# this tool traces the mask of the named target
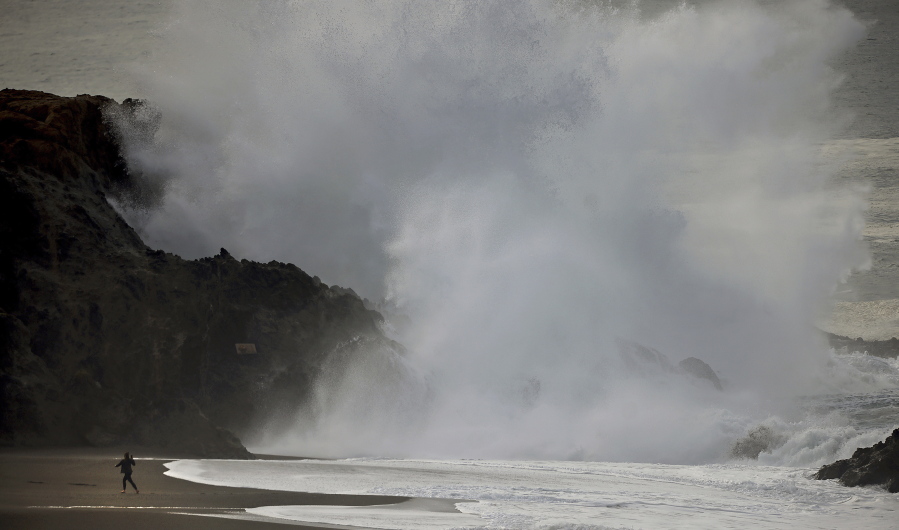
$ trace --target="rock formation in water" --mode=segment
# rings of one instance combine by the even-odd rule
[[[867,341],[860,338],[852,339],[847,337],[826,333],[830,346],[835,349],[844,351],[848,353],[859,352],[883,358],[894,358],[899,357],[899,340],[895,337],[888,340],[880,341]]]
[[[732,446],[730,454],[731,458],[742,459],[758,459],[761,452],[769,452],[783,445],[786,441],[786,437],[778,434],[768,426],[760,425],[747,433],[745,437],[736,441]]]
[[[871,447],[857,449],[849,459],[840,460],[824,466],[816,473],[815,478],[820,480],[831,479],[838,479],[843,485],[852,487],[856,486],[879,485],[885,487],[890,493],[899,493],[899,429],[897,427],[885,441],[879,442]]]
[[[708,381],[719,391],[723,390],[722,383],[714,370],[706,362],[694,357],[689,357],[679,362],[678,365],[683,374],[687,374],[699,379],[703,379]]]
[[[722,391],[723,387],[718,375],[706,362],[694,357],[687,358],[679,362],[677,366],[673,365],[667,356],[657,350],[632,341],[626,340],[619,337],[616,341],[620,358],[622,359],[628,372],[637,376],[644,377],[661,374],[675,374],[688,377],[692,380],[699,379],[707,381],[717,390]]]
[[[258,419],[291,412],[284,405],[301,403],[329,354],[364,351],[372,342],[388,348],[400,348],[381,335],[378,312],[368,310],[353,292],[323,284],[291,264],[238,261],[223,249],[217,256],[191,261],[148,247],[107,201],[107,195],[135,190],[103,112],[128,112],[128,107],[99,96],[60,97],[35,91],[0,90],[0,400],[0,445],[111,445],[138,444],[203,456],[250,457],[234,433],[251,433]]]

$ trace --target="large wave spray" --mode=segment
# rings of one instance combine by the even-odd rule
[[[393,330],[405,347],[406,385],[378,376],[391,366],[378,351],[338,368],[319,390],[320,399],[279,442],[300,453],[639,459],[688,462],[712,459],[747,426],[740,418],[764,413],[766,400],[808,390],[809,373],[826,360],[811,323],[839,279],[865,258],[858,244],[864,205],[855,193],[832,186],[833,168],[820,155],[820,146],[845,120],[831,109],[830,94],[840,78],[826,63],[863,34],[851,14],[824,1],[804,0],[769,6],[745,1],[678,6],[651,17],[588,2],[192,3],[179,7],[151,63],[136,70],[150,101],[161,110],[162,120],[153,145],[132,145],[130,164],[167,186],[159,208],[130,214],[149,243],[192,257],[210,255],[222,245],[241,258],[290,261],[331,283],[345,284],[409,317],[409,324]],[[730,389],[725,393],[670,377],[636,377],[620,354],[622,339],[658,349],[674,361],[697,356],[719,371]]]

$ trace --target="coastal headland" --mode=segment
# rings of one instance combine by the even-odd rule
[[[252,458],[238,438],[279,414],[291,417],[290,404],[300,404],[328,358],[353,355],[366,347],[402,348],[383,336],[378,324],[383,318],[350,290],[327,285],[293,265],[273,261],[266,264],[236,259],[223,249],[217,256],[191,261],[147,246],[114,207],[114,202],[145,200],[125,166],[109,114],[131,112],[137,102],[119,103],[100,96],[61,97],[41,92],[9,89],[0,91],[0,343],[3,352],[0,367],[0,445],[111,447],[142,445],[199,457]]]

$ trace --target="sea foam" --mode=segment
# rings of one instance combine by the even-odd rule
[[[811,470],[749,465],[670,466],[647,464],[618,464],[591,462],[379,460],[360,459],[333,461],[178,461],[167,464],[169,476],[211,484],[324,493],[361,493],[455,499],[458,513],[431,513],[415,521],[421,506],[410,505],[411,512],[403,513],[403,504],[368,508],[307,506],[279,506],[246,510],[252,514],[298,521],[397,529],[413,528],[435,529],[480,527],[533,529],[544,528],[715,528],[744,526],[767,529],[792,528],[892,528],[899,500],[882,490],[866,488],[849,490],[832,481],[809,480]]]

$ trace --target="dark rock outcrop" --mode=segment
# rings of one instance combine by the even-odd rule
[[[400,347],[386,339],[379,330],[380,314],[367,309],[353,292],[320,283],[293,265],[275,262],[265,264],[235,259],[223,249],[218,256],[191,261],[148,247],[107,201],[107,195],[135,190],[103,114],[133,110],[103,97],[81,95],[70,99],[34,91],[0,90],[0,400],[0,444],[108,445],[130,443],[189,451],[201,456],[246,457],[250,456],[232,433],[250,434],[259,419],[303,399],[328,356],[342,349],[373,343],[398,351]],[[240,354],[236,344],[253,344],[256,354]]]
[[[867,341],[860,338],[853,339],[829,333],[826,333],[830,347],[850,353],[855,352],[861,352],[870,355],[883,358],[896,358],[899,354],[899,338],[894,337],[888,340],[880,341]]]
[[[673,365],[667,356],[657,350],[632,341],[620,338],[616,338],[619,355],[630,373],[642,377],[664,374],[674,374],[707,381],[719,391],[723,390],[722,384],[716,372],[705,362],[695,357],[690,357],[679,362],[677,366]]]
[[[783,445],[787,438],[777,434],[773,429],[764,425],[760,425],[748,432],[745,437],[735,442],[731,449],[730,458],[747,459],[757,459],[762,452],[769,452],[774,449]]]
[[[662,373],[675,373],[677,370],[667,357],[656,349],[648,347],[638,343],[620,338],[616,338],[616,342],[620,356],[629,372],[639,375],[648,375]]]
[[[696,378],[707,380],[719,391],[723,390],[721,382],[714,370],[706,362],[694,357],[690,357],[679,362],[678,366],[683,373],[688,374]]]
[[[840,460],[824,466],[816,473],[815,478],[820,480],[831,479],[838,479],[843,485],[853,487],[857,486],[878,485],[885,487],[890,493],[899,493],[899,429],[897,427],[885,441],[879,442],[871,447],[857,449],[849,459]]]

